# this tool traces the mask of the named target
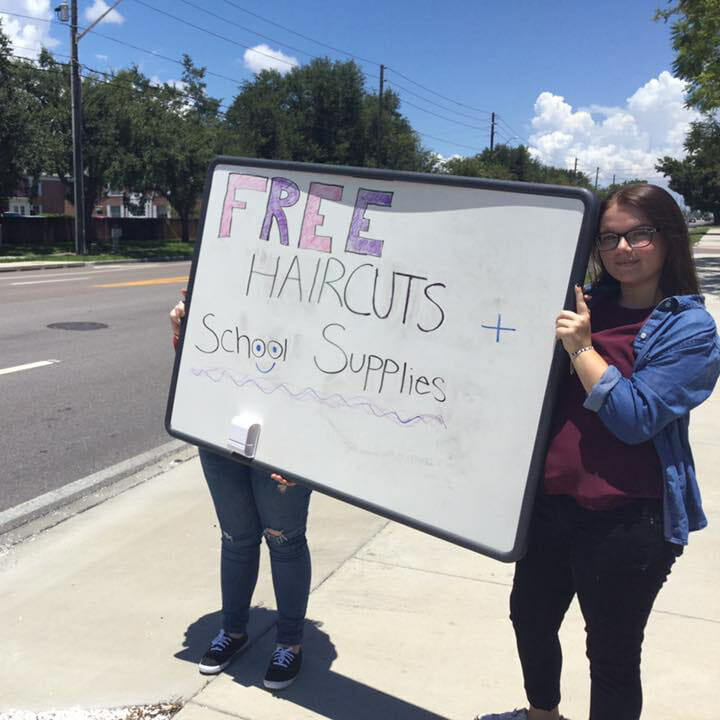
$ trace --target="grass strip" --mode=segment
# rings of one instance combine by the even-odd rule
[[[170,241],[165,243],[151,244],[123,244],[116,253],[105,247],[93,248],[91,254],[85,255],[77,255],[68,246],[50,246],[40,247],[36,246],[4,245],[0,248],[0,263],[29,261],[68,262],[94,262],[103,261],[172,258],[176,257],[180,259],[191,257],[194,249],[194,244],[177,241]]]

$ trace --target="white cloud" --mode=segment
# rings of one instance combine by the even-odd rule
[[[667,155],[680,158],[685,154],[683,143],[690,122],[699,118],[699,113],[684,107],[685,83],[664,71],[640,88],[626,100],[624,107],[611,107],[598,105],[574,109],[564,98],[547,91],[539,94],[534,107],[535,114],[532,120],[533,133],[530,137],[530,150],[539,160],[571,170],[577,157],[578,168],[594,178],[595,168],[600,167],[600,184],[610,183],[614,174],[617,180],[656,177],[659,173],[653,169],[658,158]]]
[[[96,54],[95,57],[99,60],[106,62],[109,60],[109,56],[104,54]]]
[[[171,79],[171,80],[166,81],[168,85],[170,85],[181,92],[185,92],[188,86],[184,81],[180,80]]]
[[[103,0],[94,0],[93,4],[84,11],[84,18],[90,23],[96,21],[101,15],[109,9],[110,5]],[[101,22],[104,23],[122,24],[125,19],[117,10],[113,9]]]
[[[187,88],[187,84],[181,80],[177,79],[162,80],[159,75],[153,74],[149,79],[151,84],[159,87],[166,84],[182,92],[185,92]]]
[[[445,171],[446,166],[449,160],[458,159],[464,157],[461,155],[456,153],[450,156],[444,156],[443,154],[436,152],[431,152],[431,160],[434,171],[439,172]]]
[[[285,54],[279,50],[275,50],[264,44],[259,44],[253,48],[246,50],[243,57],[244,62],[246,67],[256,74],[260,73],[263,70],[276,70],[282,74],[289,72],[294,67],[299,65],[298,59]]]
[[[53,48],[59,44],[58,40],[50,36],[52,26],[46,22],[36,22],[25,17],[18,17],[0,12],[0,18],[3,33],[9,38],[15,55],[28,58],[36,58],[42,47]],[[55,19],[51,4],[51,0],[4,0],[2,6],[5,11],[43,20]]]

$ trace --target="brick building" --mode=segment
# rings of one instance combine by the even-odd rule
[[[66,188],[58,177],[51,176],[42,176],[37,183],[37,197],[31,197],[29,189],[32,181],[28,178],[15,196],[10,198],[8,211],[19,215],[28,216],[53,214],[74,216],[74,205],[66,197]],[[173,218],[173,211],[167,199],[161,196],[155,196],[143,203],[139,203],[140,197],[136,194],[128,194],[129,203],[125,202],[126,192],[109,190],[100,200],[93,210],[93,216],[98,217],[121,218]]]

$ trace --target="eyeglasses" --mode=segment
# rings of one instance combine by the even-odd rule
[[[600,251],[607,251],[614,250],[618,245],[621,238],[624,238],[629,246],[634,249],[645,247],[653,242],[655,234],[659,232],[656,228],[650,227],[640,227],[620,234],[611,232],[599,234],[596,239],[596,244]]]

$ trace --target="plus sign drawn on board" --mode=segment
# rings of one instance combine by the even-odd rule
[[[491,326],[482,324],[481,327],[487,329],[491,329],[496,331],[496,343],[500,343],[500,335],[501,331],[516,331],[516,328],[506,327],[501,326],[501,316],[502,315],[498,314],[497,319],[497,324]]]

